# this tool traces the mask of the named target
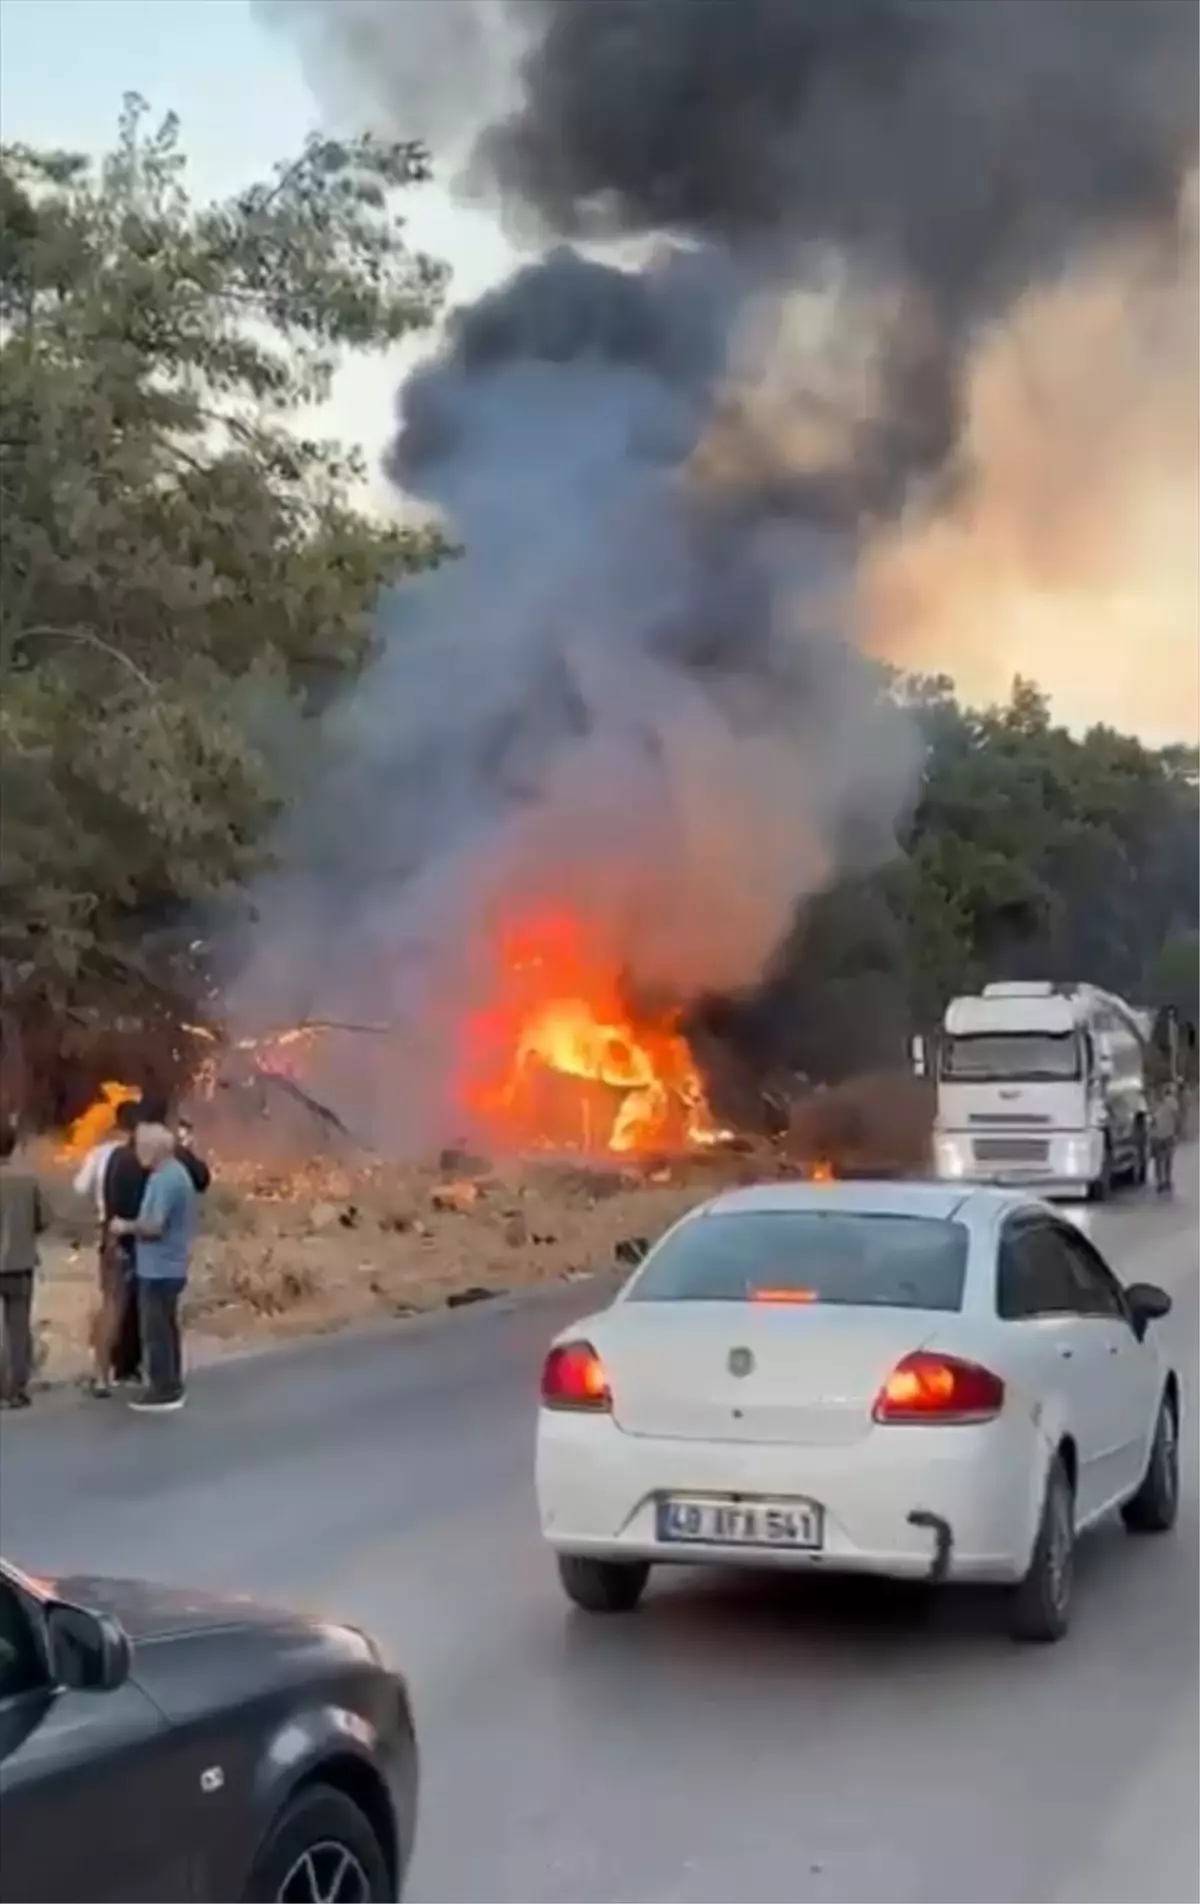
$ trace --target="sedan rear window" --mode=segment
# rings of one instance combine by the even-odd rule
[[[903,1215],[832,1211],[752,1211],[698,1217],[667,1236],[648,1258],[627,1291],[627,1300],[651,1302],[687,1301],[812,1303],[948,1311],[961,1309],[965,1279],[968,1240],[966,1228],[953,1221]]]

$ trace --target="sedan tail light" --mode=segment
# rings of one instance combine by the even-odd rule
[[[873,1416],[875,1422],[893,1424],[966,1424],[984,1422],[995,1418],[1003,1407],[1005,1392],[1003,1380],[981,1365],[948,1355],[919,1351],[904,1357],[885,1381],[875,1401]]]
[[[604,1364],[590,1343],[580,1340],[555,1346],[550,1350],[543,1368],[541,1384],[541,1404],[548,1409],[611,1412],[612,1399]]]

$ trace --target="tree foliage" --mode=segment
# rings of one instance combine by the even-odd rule
[[[1189,1021],[1197,1018],[1200,836],[1195,748],[1151,749],[1133,737],[1099,726],[1080,737],[1053,723],[1047,702],[1032,683],[1018,679],[1006,704],[978,710],[960,705],[948,678],[894,680],[891,690],[919,722],[926,747],[920,793],[895,861],[873,879],[837,888],[804,910],[774,978],[750,1014],[755,1041],[781,1043],[788,1063],[827,1077],[901,1057],[908,1032],[935,1026],[949,997],[998,978],[1043,978],[1097,983],[1143,1005],[1172,1005]]]
[[[129,98],[115,151],[98,168],[75,156],[6,147],[0,155],[0,964],[6,1031],[43,1013],[109,1008],[182,983],[179,940],[193,910],[253,872],[309,721],[370,655],[373,606],[382,587],[440,557],[438,537],[390,527],[356,508],[358,454],[305,433],[306,413],[323,400],[344,351],[383,350],[437,315],[444,270],[406,247],[394,197],[428,173],[420,147],[314,138],[270,180],[217,205],[192,203],[175,119],[151,127],[143,101]]]

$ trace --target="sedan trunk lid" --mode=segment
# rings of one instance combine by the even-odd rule
[[[882,1384],[903,1357],[926,1344],[943,1318],[909,1309],[706,1302],[640,1302],[615,1307],[592,1337],[609,1375],[616,1426],[633,1436],[823,1446],[850,1445],[871,1432],[873,1406]]]

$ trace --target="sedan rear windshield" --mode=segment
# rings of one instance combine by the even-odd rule
[[[628,1301],[788,1302],[956,1311],[962,1307],[968,1237],[963,1225],[947,1220],[902,1215],[837,1211],[758,1211],[701,1216],[680,1226],[653,1251],[627,1291]]]

